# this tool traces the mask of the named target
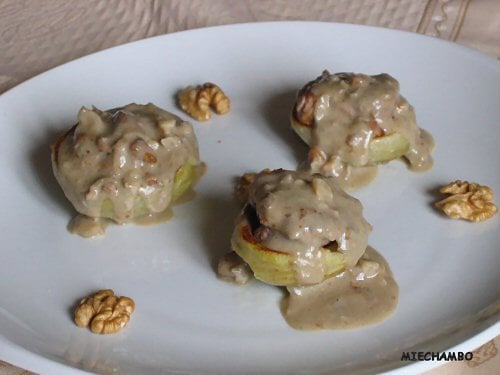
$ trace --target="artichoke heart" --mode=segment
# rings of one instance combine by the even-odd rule
[[[175,203],[178,200],[191,188],[195,185],[201,175],[200,164],[196,165],[188,161],[179,168],[176,172],[172,191],[171,203]],[[139,218],[150,214],[149,210],[143,196],[137,195],[134,199],[132,214],[131,219]],[[101,213],[100,217],[115,220],[114,205],[111,199],[104,199],[101,205]]]
[[[172,202],[175,202],[195,184],[202,173],[201,168],[199,164],[196,165],[189,162],[186,162],[182,167],[177,170],[174,181],[174,185],[172,191]]]
[[[367,165],[374,165],[382,163],[385,163],[403,156],[410,150],[410,141],[400,133],[396,132],[391,134],[375,137],[368,143],[368,151],[369,157]],[[292,128],[295,132],[307,145],[311,146],[312,142],[312,128],[303,125],[299,123],[292,118],[291,123]]]
[[[407,153],[410,147],[410,143],[404,136],[399,133],[393,133],[391,134],[378,137],[371,140],[369,144],[369,164],[373,164],[384,163],[400,157]]]
[[[306,126],[295,120],[294,116],[292,115],[290,119],[290,123],[292,128],[295,132],[301,139],[301,140],[309,146],[311,146],[312,140],[312,128],[308,126]]]
[[[395,78],[385,73],[370,75],[359,73],[340,72],[332,74],[325,70],[319,77],[305,85],[298,93],[291,115],[291,127],[310,148],[307,162],[312,172],[335,177],[341,186],[346,189],[365,185],[373,179],[378,165],[403,157],[408,163],[409,168],[416,171],[425,171],[434,164],[431,154],[434,147],[434,142],[431,135],[418,127],[414,108],[399,91],[399,83]]]
[[[295,286],[299,284],[297,278],[292,255],[273,249],[268,248],[255,240],[249,222],[243,217],[236,226],[231,241],[233,250],[249,265],[253,272],[256,279],[268,284],[282,286]],[[331,277],[345,269],[344,254],[325,248],[321,248],[320,251],[324,252],[325,272],[325,278]]]

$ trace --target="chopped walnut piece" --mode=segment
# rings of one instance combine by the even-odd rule
[[[312,179],[311,186],[313,191],[318,199],[324,201],[332,201],[333,199],[333,193],[331,188],[325,180],[321,178],[315,177]]]
[[[104,334],[115,333],[121,330],[130,320],[130,316],[133,312],[135,308],[135,304],[133,300],[128,297],[117,297],[112,290],[101,290],[88,297],[81,300],[74,313],[74,320],[77,326],[82,327],[86,327],[90,326],[91,331],[95,333]]]
[[[304,126],[308,127],[312,127],[314,124],[314,117],[316,104],[318,97],[308,90],[310,88],[306,88],[304,91],[299,93],[296,106],[294,107],[293,114],[295,120]]]
[[[255,239],[257,242],[261,242],[268,238],[272,233],[272,232],[271,228],[268,227],[263,225],[259,225],[261,226],[257,227],[253,234]]]
[[[384,135],[385,135],[385,131],[380,126],[372,114],[371,117],[369,124],[369,127],[372,132],[374,138],[375,137],[380,137]]]
[[[457,180],[441,188],[439,192],[450,195],[450,196],[436,203],[435,206],[443,211],[447,215],[452,218],[459,219],[464,219],[476,222],[484,221],[492,217],[497,211],[497,207],[491,202],[493,199],[493,190],[487,186],[483,186],[476,183],[470,183],[466,181]]]
[[[324,165],[327,160],[327,156],[326,153],[317,146],[312,146],[308,154],[308,162],[312,169],[318,169],[320,166]]]
[[[248,201],[249,191],[249,187],[253,182],[255,178],[256,174],[257,173],[244,173],[238,180],[235,187],[235,194],[237,198],[240,202],[244,204]]]
[[[155,164],[157,161],[157,159],[155,155],[151,153],[147,152],[146,152],[143,157],[143,161],[149,164]]]
[[[235,188],[235,194],[238,200],[243,204],[247,203],[249,196],[249,188],[255,179],[257,173],[246,172],[240,177],[236,183]],[[261,171],[269,173],[272,169],[267,168]]]
[[[224,114],[230,111],[230,99],[225,94],[220,87],[212,83],[207,82],[200,86],[189,86],[180,92],[178,95],[179,104],[182,109],[192,117],[199,121],[205,121],[211,118],[210,107],[218,114]]]
[[[233,251],[228,253],[221,257],[218,263],[217,268],[217,273],[220,278],[240,285],[245,284],[249,281],[252,276],[252,272],[247,264]]]

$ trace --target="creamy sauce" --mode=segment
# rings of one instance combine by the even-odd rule
[[[393,313],[397,305],[399,292],[398,286],[387,263],[379,253],[369,247],[355,266],[343,272],[316,285],[299,287],[288,287],[289,295],[284,302],[283,314],[288,323],[294,328],[306,330],[329,329],[344,329],[360,327],[380,322]]]
[[[316,103],[310,144],[312,148],[317,147],[319,151],[324,152],[326,157],[311,161],[311,169],[315,172],[335,177],[344,188],[359,186],[367,183],[375,176],[374,167],[366,168],[369,164],[369,143],[375,136],[375,128],[382,129],[385,135],[399,133],[409,141],[410,145],[408,152],[404,155],[413,170],[423,171],[429,169],[433,163],[431,152],[434,146],[434,142],[430,134],[418,128],[413,107],[399,93],[399,82],[388,74],[370,76],[361,74],[345,73],[331,74],[325,71],[311,86],[311,91],[318,99]]]
[[[84,215],[78,214],[69,222],[68,227],[68,231],[79,235],[85,238],[89,238],[98,237],[104,235],[106,229],[109,224],[109,219],[99,218],[92,218]]]
[[[297,279],[301,285],[314,284],[322,281],[325,276],[325,265],[320,249],[335,240],[338,252],[343,253],[346,267],[353,266],[363,254],[367,246],[368,235],[371,230],[370,224],[363,218],[361,203],[341,190],[332,178],[311,174],[307,172],[296,172],[277,170],[258,174],[249,190],[249,203],[255,207],[260,223],[272,230],[271,234],[262,240],[262,244],[271,249],[277,249],[292,256]]]
[[[356,328],[380,322],[392,314],[397,305],[399,290],[388,265],[381,255],[367,245],[368,237],[371,227],[362,216],[362,207],[360,202],[339,188],[335,179],[306,171],[275,170],[262,172],[256,175],[254,181],[250,184],[247,205],[239,219],[249,222],[253,232],[253,239],[269,249],[291,255],[297,285],[287,287],[289,294],[282,303],[282,313],[289,324],[294,328],[304,330]],[[218,276],[237,283],[233,270],[244,269],[245,262],[234,252],[219,260]],[[332,276],[325,274],[324,251],[319,250],[325,248],[342,253],[345,259],[343,271]]]
[[[52,156],[54,173],[66,196],[82,216],[73,220],[69,229],[87,238],[91,233],[100,234],[104,233],[103,219],[108,218],[120,224],[135,222],[150,223],[168,219],[171,215],[169,210],[176,173],[184,164],[200,165],[197,142],[191,125],[174,115],[159,108],[152,104],[144,105],[130,104],[123,107],[107,111],[82,108],[78,115],[78,122],[53,148]]]

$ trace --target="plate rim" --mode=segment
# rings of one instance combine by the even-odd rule
[[[180,35],[197,34],[214,30],[237,28],[270,27],[306,27],[310,25],[324,25],[328,27],[334,27],[371,30],[391,34],[398,34],[439,44],[457,50],[459,49],[489,63],[496,63],[500,72],[500,61],[485,52],[447,40],[406,30],[392,29],[378,26],[322,21],[294,20],[284,20],[282,21],[269,21],[234,23],[189,29],[144,38],[110,47],[84,55],[51,68],[21,82],[0,94],[0,104],[11,97],[16,95],[36,80],[64,67],[65,68],[80,64],[96,55],[102,55],[112,53],[117,49],[133,48],[134,45],[139,45],[152,40],[160,39],[175,38]],[[0,349],[3,357],[6,352],[8,358],[0,358],[0,360],[14,361],[13,366],[26,366],[28,370],[35,363],[47,366],[47,370],[80,373],[91,373],[86,370],[71,366],[32,351],[12,342],[0,331]],[[471,351],[484,344],[489,340],[494,338],[500,334],[500,323],[498,320],[466,340],[446,350],[447,351]],[[408,364],[383,372],[387,374],[412,373],[432,369],[447,363],[431,361]]]
[[[175,37],[179,35],[208,31],[227,28],[260,27],[264,27],[280,25],[298,25],[302,27],[309,25],[327,25],[333,27],[341,27],[357,29],[371,29],[377,32],[384,32],[392,34],[399,34],[414,38],[431,41],[435,43],[441,43],[445,46],[456,49],[461,49],[466,52],[474,54],[479,58],[489,60],[489,62],[497,62],[500,70],[500,60],[495,57],[475,48],[433,36],[405,30],[388,28],[380,26],[366,25],[344,22],[346,23],[323,21],[297,20],[282,20],[278,21],[265,21],[251,22],[233,23],[203,27],[198,27],[190,29],[174,31],[174,32],[152,36],[109,47],[84,55],[55,66],[37,74],[21,82],[1,93],[0,98],[7,94],[10,95],[21,87],[38,78],[53,71],[69,65],[93,57],[94,55],[108,53],[116,49],[127,48],[135,44],[141,44],[151,40]]]

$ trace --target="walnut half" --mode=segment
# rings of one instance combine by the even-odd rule
[[[493,190],[487,186],[483,186],[476,183],[470,183],[466,181],[457,180],[439,189],[441,193],[450,194],[450,196],[436,203],[435,206],[443,211],[449,217],[457,219],[465,219],[471,221],[478,222],[486,220],[494,216],[497,211],[497,207],[491,202],[493,199]]]
[[[230,101],[220,87],[212,83],[207,82],[200,86],[189,86],[180,92],[179,91],[178,98],[179,104],[182,109],[192,117],[199,121],[205,121],[211,118],[210,107],[218,114],[224,114],[230,111]]]
[[[130,320],[130,316],[133,312],[135,308],[135,304],[133,300],[128,297],[117,297],[111,289],[101,290],[88,297],[81,300],[74,313],[74,320],[77,326],[82,327],[86,327],[90,326],[91,331],[95,333],[104,334],[115,333],[121,330]]]

